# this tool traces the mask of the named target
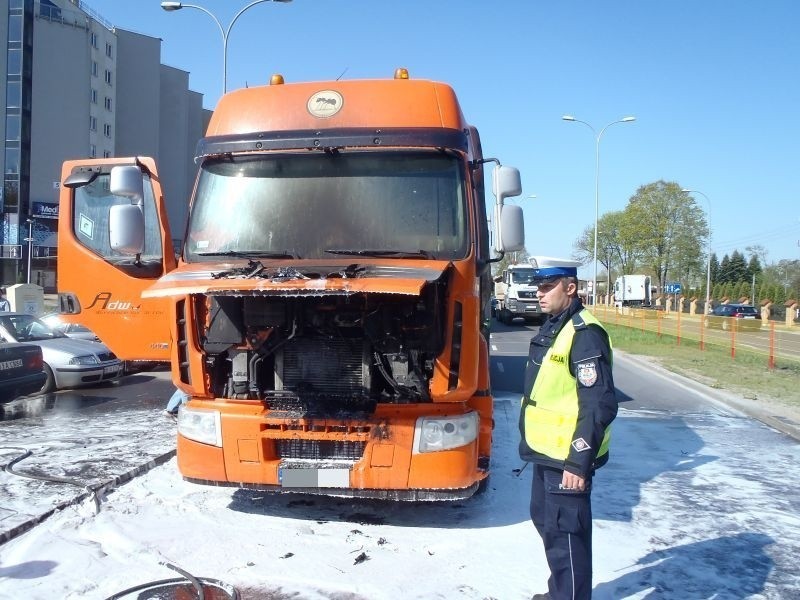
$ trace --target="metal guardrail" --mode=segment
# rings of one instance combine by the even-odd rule
[[[625,307],[621,309],[599,305],[590,308],[602,322],[652,332],[660,336],[664,335],[674,337],[678,346],[683,339],[697,342],[701,351],[709,347],[715,347],[729,352],[734,360],[738,351],[744,351],[763,356],[769,369],[774,369],[776,360],[785,360],[800,364],[800,327],[791,327],[772,321],[762,322],[760,329],[752,330],[743,328],[740,321],[735,318],[715,319],[711,320],[705,315],[691,315],[679,312],[668,312],[660,310],[629,308]]]

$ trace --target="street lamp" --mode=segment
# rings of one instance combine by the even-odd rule
[[[596,137],[596,162],[595,185],[595,218],[594,225],[593,276],[592,299],[592,305],[596,305],[597,285],[597,256],[598,234],[599,206],[599,178],[600,156],[600,142],[604,132],[612,125],[619,123],[628,123],[636,120],[635,116],[627,116],[608,124],[597,134],[595,128],[587,122],[577,119],[571,115],[563,115],[562,119],[566,121],[581,123],[590,128]]]
[[[233,17],[226,30],[215,15],[207,9],[201,6],[192,4],[188,4],[178,1],[162,1],[161,6],[163,10],[170,12],[179,10],[183,8],[191,8],[199,10],[210,16],[218,26],[223,39],[223,94],[227,92],[227,54],[228,38],[232,27],[239,17],[248,9],[258,4],[270,1],[285,3],[291,2],[293,0],[255,0],[244,7]]]
[[[709,233],[708,231],[707,252],[707,273],[706,296],[704,310],[705,314],[710,314],[710,278],[711,256],[711,202],[707,195],[701,191],[688,189],[682,189],[681,191],[688,194],[701,194],[706,200],[708,205],[707,216]]]
[[[34,240],[32,232],[34,222],[33,219],[28,218],[26,221],[29,227],[29,234],[27,238],[24,238],[28,245],[27,260],[27,283],[30,284],[31,282],[31,268],[32,246]]]

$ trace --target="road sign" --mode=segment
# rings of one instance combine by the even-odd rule
[[[670,294],[680,294],[682,290],[682,286],[681,283],[674,282],[676,283],[669,283],[665,284],[665,293]]]

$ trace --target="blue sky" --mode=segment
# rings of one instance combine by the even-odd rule
[[[767,249],[767,263],[800,257],[800,2],[789,0],[558,1],[505,0],[501,2],[406,0],[399,2],[359,0],[295,0],[289,4],[266,2],[247,9],[231,29],[228,46],[228,89],[265,83],[275,71],[292,81],[391,77],[396,66],[408,67],[412,77],[445,81],[457,90],[466,118],[480,129],[485,154],[521,170],[526,221],[526,245],[529,253],[570,257],[575,239],[595,220],[595,136],[585,125],[561,120],[568,113],[600,130],[607,124],[632,114],[637,122],[608,127],[600,142],[600,213],[623,208],[639,186],[662,179],[704,192],[710,200],[711,247],[719,256],[757,244]],[[222,91],[222,35],[211,18],[195,8],[166,13],[158,0],[92,0],[88,5],[114,25],[162,39],[162,62],[190,72],[190,88],[204,94],[204,106],[213,109]],[[196,0],[215,15],[225,28],[248,0]],[[697,203],[708,211],[706,199],[697,195]]]

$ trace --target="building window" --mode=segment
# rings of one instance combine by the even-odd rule
[[[98,65],[96,61],[92,61],[92,65],[91,70],[92,76],[97,77],[98,75]]]
[[[109,124],[104,124],[104,135],[107,137],[111,137],[111,125]]]
[[[18,82],[8,82],[6,89],[7,93],[6,106],[8,108],[19,108],[21,104],[21,84]]]
[[[112,44],[108,43],[106,43],[106,56],[110,58],[114,57],[113,56],[113,49]]]
[[[105,73],[105,81],[108,85],[112,85],[112,72],[106,68]]]
[[[98,99],[98,95],[97,90],[93,89],[92,88],[90,96],[91,98],[91,103],[96,104],[97,104]]]
[[[109,97],[105,97],[105,109],[109,111],[112,111],[112,99]]]
[[[95,144],[90,144],[89,153],[90,158],[96,158],[96,154],[97,150]]]
[[[98,48],[98,37],[96,33],[91,31],[90,36],[90,42],[92,47],[96,49]]]
[[[90,116],[90,120],[89,122],[91,131],[96,131],[97,129],[97,120],[95,116]]]
[[[111,152],[107,150],[103,152],[103,157],[106,158],[110,158],[111,156]]]

